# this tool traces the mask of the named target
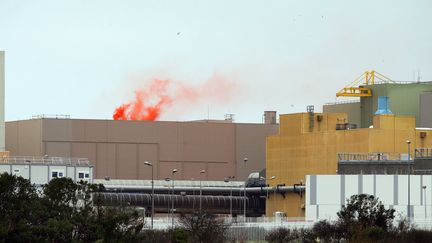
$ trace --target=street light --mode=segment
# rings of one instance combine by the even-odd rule
[[[248,178],[247,176],[247,172],[246,175],[246,179],[244,185],[244,222],[246,222],[246,183]],[[246,163],[248,162],[248,158],[246,157],[244,158],[245,172],[246,170]]]
[[[408,148],[408,158],[407,156],[408,162],[408,212],[408,222],[409,224],[411,220],[411,216],[410,199],[410,176],[411,172],[410,155],[410,146],[411,142],[410,140],[406,140],[406,141]]]
[[[202,178],[205,173],[205,170],[201,170],[200,173],[200,192],[199,201],[200,215],[202,212],[202,179],[204,178]]]
[[[274,200],[273,205],[273,209],[275,212],[275,206],[276,208],[275,204],[276,206],[276,186],[274,192],[274,197],[273,202]],[[276,176],[273,176],[269,179],[272,180],[276,179]]]
[[[426,188],[427,188],[425,184],[423,187],[422,185],[422,188],[424,192],[424,202],[425,216],[425,220],[427,218],[427,214],[426,201]]]
[[[153,230],[154,211],[154,169],[152,163],[148,162],[149,161],[144,161],[144,165],[149,166],[151,167],[152,171],[152,178],[151,176],[152,182],[151,180],[152,188],[152,192],[151,197],[152,201],[151,222],[151,226]]]
[[[232,179],[236,178],[234,177],[236,176],[230,176],[226,177],[224,181],[228,183],[229,181],[230,185],[230,214],[231,218],[233,217],[232,210]]]
[[[171,177],[172,183],[172,199],[171,197],[172,203],[172,207],[171,211],[172,215],[172,228],[174,228],[174,198],[175,194],[174,189],[174,174],[178,171],[177,169],[173,169],[172,172],[172,179]]]
[[[195,187],[194,178],[190,178],[192,182],[192,186],[193,196],[193,211],[195,211]]]
[[[170,211],[171,205],[170,205],[171,203],[169,199],[166,201],[168,202],[167,207],[167,221],[169,221],[170,213],[171,209]],[[171,190],[169,184],[169,183],[171,180],[171,178],[165,178],[166,183],[167,181],[168,193],[169,198],[171,194]]]

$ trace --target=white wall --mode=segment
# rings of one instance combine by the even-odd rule
[[[370,194],[376,196],[383,203],[386,208],[395,208],[397,217],[403,217],[407,215],[408,197],[408,175],[308,175],[306,179],[306,217],[308,220],[327,219],[337,219],[336,213],[340,210],[342,205],[353,195],[364,193]],[[410,203],[414,219],[425,219],[425,207],[426,209],[426,217],[432,219],[432,175],[410,175]],[[421,188],[426,185],[426,189]]]
[[[0,174],[4,172],[13,174],[19,176],[21,176],[26,179],[30,178],[31,184],[42,185],[48,183],[52,178],[52,172],[55,171],[59,172],[63,172],[63,177],[68,177],[75,181],[80,181],[81,179],[77,177],[79,172],[89,173],[89,178],[84,178],[83,180],[88,182],[93,183],[93,167],[77,166],[56,165],[38,164],[4,164],[0,164]]]
[[[5,53],[4,51],[0,51],[0,151],[4,151],[5,149]]]

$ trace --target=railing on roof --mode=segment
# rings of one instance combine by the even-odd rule
[[[64,114],[41,114],[39,115],[33,115],[32,118],[33,119],[52,118],[57,119],[70,119],[70,115]]]
[[[432,158],[432,148],[419,148],[415,149],[415,157],[418,158]]]
[[[407,159],[402,155],[398,153],[342,153],[338,154],[338,161],[343,162],[353,162],[372,161],[406,161]]]
[[[343,104],[347,104],[360,103],[360,100],[347,100],[345,101],[328,102],[323,105],[334,105]]]
[[[0,157],[0,164],[33,164],[56,165],[60,165],[83,166],[91,166],[91,165],[90,161],[86,158],[79,158],[57,157],[52,157],[46,156],[42,157],[28,156],[11,156],[9,157]]]

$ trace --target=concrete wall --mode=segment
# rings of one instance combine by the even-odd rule
[[[376,84],[372,86],[364,86],[372,89],[372,97],[361,97],[361,127],[369,127],[373,122],[373,116],[377,109],[377,102],[378,96],[388,96],[390,99],[390,110],[397,116],[414,116],[416,119],[416,125],[420,126],[421,121],[420,116],[420,95],[425,92],[432,91],[432,83],[420,83],[398,84],[389,83],[387,84]]]
[[[327,104],[323,105],[323,112],[326,113],[330,112],[333,113],[346,113],[348,117],[348,122],[351,124],[356,124],[358,128],[361,126],[361,109],[360,102],[350,102],[348,103],[341,103]]]
[[[0,151],[4,151],[5,149],[5,53],[4,51],[0,51]]]
[[[425,92],[420,95],[420,127],[427,127],[432,128],[432,92]]]
[[[25,155],[75,157],[87,157],[95,166],[95,178],[110,177],[114,179],[151,179],[151,169],[142,163],[146,160],[154,164],[155,178],[162,179],[170,176],[173,168],[179,169],[174,178],[183,179],[200,178],[199,170],[206,169],[203,179],[212,180],[222,180],[228,176],[235,176],[240,179],[244,179],[250,172],[263,170],[265,166],[265,137],[277,133],[277,125],[220,123],[214,122],[164,122],[93,120],[63,119],[37,119],[33,120],[7,122],[7,148],[11,151],[11,155]],[[248,163],[244,166],[243,157],[248,157]]]
[[[352,195],[364,193],[373,195],[379,199],[387,209],[392,208],[396,210],[396,216],[406,216],[408,207],[408,190],[407,175],[308,175],[306,178],[306,219],[310,220],[325,219],[337,219],[336,214]],[[410,204],[413,219],[423,219],[432,217],[432,175],[411,175],[410,182]],[[426,189],[421,188],[426,185]]]

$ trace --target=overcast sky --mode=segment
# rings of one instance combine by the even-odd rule
[[[235,83],[235,91],[226,93],[234,97],[228,102],[211,101],[198,103],[179,113],[165,114],[162,120],[189,120],[207,118],[223,118],[224,113],[234,113],[238,122],[260,122],[263,110],[276,110],[281,113],[306,111],[306,105],[313,104],[318,111],[325,102],[334,102],[336,92],[366,70],[374,69],[395,80],[412,80],[419,69],[422,80],[432,80],[432,1],[345,1],[251,1],[220,1],[158,1],[59,0],[0,0],[0,50],[6,50],[6,120],[26,119],[37,114],[69,114],[74,118],[111,119],[115,107],[133,98],[133,91],[152,78],[168,78],[196,85],[203,83],[216,73]]]

